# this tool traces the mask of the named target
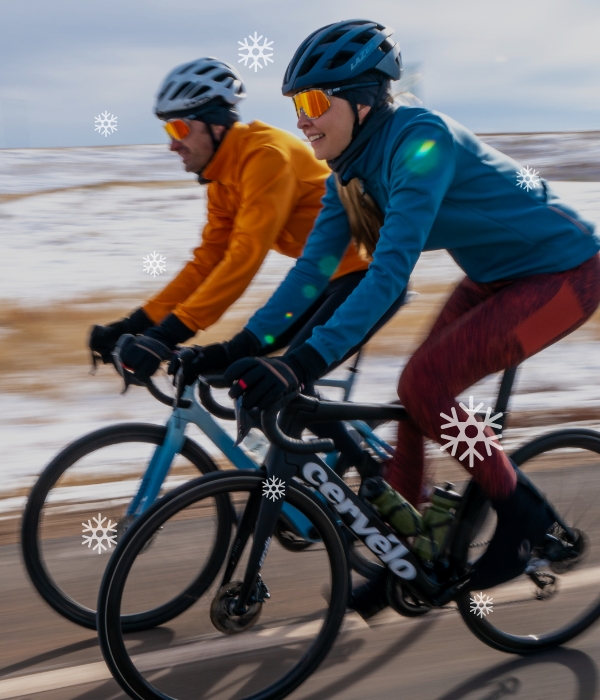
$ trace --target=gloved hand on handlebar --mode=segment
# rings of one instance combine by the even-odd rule
[[[104,326],[100,325],[94,325],[91,330],[88,342],[90,349],[94,355],[100,356],[104,364],[108,364],[113,362],[112,353],[119,338],[125,334],[130,334],[134,335],[141,333],[150,328],[154,325],[153,321],[148,317],[144,311],[140,308],[133,312],[130,317],[122,319]]]
[[[119,340],[116,347],[114,357],[126,371],[132,372],[135,378],[145,383],[156,372],[162,361],[170,360],[178,344],[192,337],[194,333],[173,314],[169,314],[161,323],[148,329],[140,336],[127,335]]]
[[[261,411],[270,408],[280,408],[297,395],[304,384],[316,380],[327,370],[327,364],[323,357],[307,342],[282,357],[270,358],[245,358],[234,363],[224,374],[225,383],[237,382],[229,392],[230,397],[235,398],[243,395],[242,406],[248,410],[258,407]]]
[[[227,342],[212,344],[204,347],[198,346],[191,348],[185,348],[174,356],[169,366],[168,373],[176,377],[180,369],[184,385],[192,385],[198,376],[221,375],[234,362],[242,358],[255,355],[260,352],[260,344],[255,336],[248,331],[244,330]]]

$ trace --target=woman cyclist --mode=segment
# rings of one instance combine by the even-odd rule
[[[251,318],[245,329],[261,342],[285,332],[288,313],[297,316],[307,307],[302,291],[307,285],[322,290],[325,282],[318,272],[320,260],[340,257],[352,238],[373,257],[367,275],[325,324],[314,329],[308,340],[279,359],[247,358],[230,365],[225,379],[238,382],[231,395],[243,393],[244,406],[264,408],[280,403],[322,374],[362,338],[400,294],[423,250],[446,249],[466,275],[447,301],[433,327],[402,372],[398,392],[412,419],[399,424],[397,453],[385,476],[390,484],[416,505],[423,476],[423,437],[442,443],[442,415],[455,411],[462,422],[469,417],[454,398],[483,377],[519,363],[575,330],[590,317],[600,302],[600,246],[592,224],[585,221],[542,180],[536,188],[522,189],[517,182],[518,163],[488,146],[450,117],[424,108],[397,106],[390,100],[390,78],[399,78],[402,56],[389,28],[363,19],[330,24],[312,33],[300,46],[287,69],[281,91],[295,102],[299,127],[310,141],[317,158],[326,160],[335,173],[328,180],[324,205],[302,256],[266,305]],[[502,451],[495,450],[467,470],[489,497],[499,519],[492,541],[470,576],[472,589],[489,588],[523,573],[533,549],[541,543],[553,520],[546,503]],[[459,442],[456,460],[469,445]],[[368,223],[379,219],[382,225],[374,230]]]

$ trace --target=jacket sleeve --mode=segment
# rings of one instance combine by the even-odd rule
[[[279,151],[268,145],[253,151],[241,166],[240,202],[225,249],[210,248],[210,238],[207,258],[202,260],[200,265],[194,260],[198,273],[188,288],[188,296],[175,307],[174,313],[186,326],[195,331],[204,329],[216,322],[232,303],[240,297],[252,280],[272,247],[294,208],[299,192],[297,179],[291,164]]]
[[[401,294],[424,247],[442,201],[453,180],[455,172],[455,155],[453,138],[445,128],[432,124],[414,126],[405,132],[395,146],[390,166],[388,203],[385,210],[385,218],[371,264],[365,277],[327,323],[315,329],[308,343],[324,358],[328,365],[344,356],[347,351],[362,341],[368,332]]]
[[[337,193],[334,177],[333,173],[326,181],[326,191],[322,200],[323,206],[316,220],[301,256],[267,303],[252,316],[246,327],[261,343],[264,348],[271,345],[315,300],[324,290],[344,255],[350,242],[350,233],[347,215]]]

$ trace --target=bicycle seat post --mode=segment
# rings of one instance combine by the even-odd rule
[[[519,365],[518,365],[505,369],[502,377],[498,394],[495,406],[495,413],[502,413],[501,417],[497,419],[501,426],[501,428],[496,432],[500,432],[504,429],[507,416],[508,405],[514,386],[516,375]]]

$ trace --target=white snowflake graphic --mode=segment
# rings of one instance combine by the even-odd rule
[[[248,36],[254,44],[250,45],[245,37],[244,42],[238,41],[240,48],[237,56],[242,56],[238,62],[244,62],[245,67],[251,58],[250,69],[254,68],[256,74],[258,68],[264,67],[260,63],[260,59],[263,59],[265,68],[268,61],[273,62],[272,55],[273,50],[270,46],[275,42],[271,41],[269,43],[265,37],[262,46],[259,43],[263,36],[257,36],[257,32],[253,35]],[[265,50],[272,53],[266,54]],[[243,51],[248,51],[244,55]]]
[[[470,611],[476,615],[478,615],[482,618],[487,615],[493,612],[493,598],[490,597],[482,593],[478,593],[470,598],[470,605],[471,603]]]
[[[97,131],[106,137],[111,133],[117,130],[117,117],[107,112],[104,112],[94,119],[96,124],[95,129]]]
[[[494,416],[490,416],[492,409],[488,407],[485,416],[482,421],[476,420],[475,415],[483,406],[483,402],[473,408],[473,397],[469,396],[469,409],[461,401],[460,406],[469,416],[465,422],[458,420],[456,409],[452,407],[452,417],[440,412],[440,416],[450,422],[441,425],[442,429],[453,427],[459,428],[458,436],[440,435],[449,441],[439,449],[443,451],[449,447],[453,448],[450,453],[454,458],[459,442],[466,442],[468,446],[467,450],[458,458],[461,462],[467,456],[469,456],[469,467],[473,469],[473,457],[477,456],[481,461],[484,457],[477,451],[476,446],[478,442],[483,442],[486,448],[487,455],[491,456],[492,452],[489,446],[493,446],[497,449],[504,450],[497,441],[502,435],[487,436],[483,430],[487,427],[500,429],[501,425],[494,422],[504,414],[499,413]],[[469,437],[466,431],[470,426],[477,431],[474,437]]]
[[[93,548],[94,552],[97,548],[99,554],[108,547],[110,549],[113,544],[117,545],[117,531],[116,524],[109,520],[106,526],[102,525],[107,518],[103,518],[99,512],[98,518],[94,517],[92,518],[97,524],[92,526],[92,522],[88,519],[88,523],[82,523],[83,527],[83,545],[88,544],[88,550],[94,541],[95,543]],[[113,531],[115,534],[108,534]],[[86,535],[86,532],[92,533]]]
[[[529,168],[530,167],[526,167],[520,169],[517,173],[517,185],[527,190],[539,187],[540,178],[538,178],[539,172]]]
[[[274,501],[281,497],[285,494],[285,483],[274,476],[268,479],[263,482],[263,496],[270,498]]]
[[[151,255],[145,256],[143,259],[143,271],[153,276],[156,276],[166,271],[166,258],[154,251]]]

